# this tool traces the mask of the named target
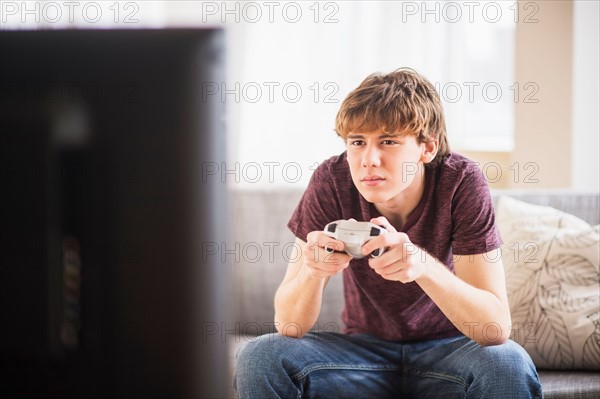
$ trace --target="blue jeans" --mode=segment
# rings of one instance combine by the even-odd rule
[[[252,340],[238,352],[234,385],[240,398],[362,398],[478,398],[507,399],[542,398],[541,387],[536,370],[529,356],[522,347],[512,341],[498,346],[482,347],[465,336],[418,342],[393,342],[381,340],[365,334],[353,335],[325,332],[310,332],[300,339],[284,337],[277,334],[267,334]]]

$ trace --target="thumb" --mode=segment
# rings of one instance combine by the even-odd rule
[[[375,224],[384,228],[389,232],[397,232],[397,231],[394,227],[384,216],[379,216],[381,217],[374,218],[369,221],[374,224]]]

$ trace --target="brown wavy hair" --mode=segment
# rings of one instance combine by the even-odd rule
[[[439,149],[435,159],[439,160],[450,153],[450,148],[447,139],[444,113],[440,98],[433,85],[424,77],[414,70],[409,68],[401,68],[387,74],[376,73],[370,75],[344,99],[336,117],[335,132],[345,140],[350,133],[367,132],[379,130],[386,134],[411,134],[416,136],[419,143],[423,143],[438,139]]]

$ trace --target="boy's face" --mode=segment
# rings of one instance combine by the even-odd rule
[[[429,162],[432,158],[430,145],[417,142],[416,136],[410,134],[398,135],[385,134],[378,130],[373,132],[349,134],[346,140],[347,157],[353,181],[358,190],[367,201],[374,203],[385,203],[399,196],[405,198],[411,194],[420,195],[422,186],[422,174],[423,162]]]

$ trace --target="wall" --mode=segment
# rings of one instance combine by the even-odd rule
[[[537,94],[538,103],[529,103],[524,100],[516,102],[515,117],[515,149],[511,155],[511,165],[521,171],[520,176],[509,182],[509,187],[569,187],[571,174],[571,137],[572,57],[572,25],[573,3],[565,1],[553,1],[551,2],[537,2],[540,8],[535,17],[539,22],[517,24],[516,41],[515,78],[518,83],[532,82],[540,88]],[[518,3],[530,3],[524,1]]]
[[[574,16],[573,76],[572,133],[572,150],[571,187],[580,190],[600,190],[600,180],[599,172],[600,168],[599,157],[600,118],[599,114],[600,106],[599,96],[600,78],[600,64],[599,60],[600,38],[600,3],[596,1],[579,1],[575,3]]]
[[[530,83],[528,90],[521,90],[519,101],[515,101],[515,150],[507,153],[483,152],[464,152],[487,168],[487,175],[491,187],[535,189],[548,188],[566,188],[595,191],[599,190],[599,125],[598,78],[599,28],[599,7],[597,1],[561,1],[534,2],[519,1],[520,16],[516,32],[515,80],[523,88],[525,84]],[[500,166],[503,178],[497,179],[495,171]],[[524,18],[537,21],[525,22]]]

